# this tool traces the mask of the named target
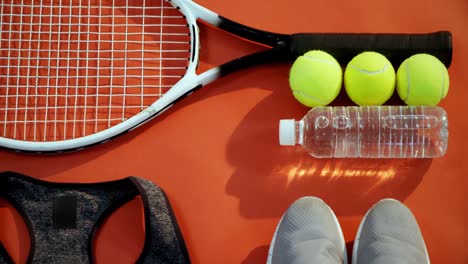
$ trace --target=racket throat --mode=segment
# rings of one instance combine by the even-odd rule
[[[264,64],[282,62],[286,62],[291,61],[292,55],[289,48],[287,44],[283,47],[278,47],[260,52],[244,56],[229,62],[222,64],[219,68],[219,76],[221,77],[240,70],[259,65]]]

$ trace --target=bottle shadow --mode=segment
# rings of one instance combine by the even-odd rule
[[[240,215],[247,218],[255,219],[260,218],[279,217],[293,201],[303,196],[316,196],[321,198],[330,205],[338,216],[356,216],[364,214],[374,203],[381,199],[389,197],[404,201],[418,186],[431,163],[432,159],[318,159],[311,156],[300,147],[281,147],[278,142],[278,120],[285,118],[300,118],[307,112],[297,106],[289,110],[284,109],[280,101],[289,95],[279,89],[275,91],[252,109],[242,121],[232,135],[227,147],[227,159],[236,168],[226,186],[226,193],[238,199]]]

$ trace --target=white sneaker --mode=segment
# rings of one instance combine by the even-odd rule
[[[320,199],[315,197],[304,197],[294,202],[282,217],[278,225],[271,243],[267,260],[267,264],[338,264],[347,263],[346,247],[341,228],[337,219],[331,208]]]
[[[384,199],[373,206],[367,213],[361,223],[354,243],[352,264],[429,264],[430,262],[428,254],[421,232],[414,216],[408,208],[398,201],[391,199]]]

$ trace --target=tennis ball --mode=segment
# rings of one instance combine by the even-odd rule
[[[447,69],[436,57],[428,54],[416,54],[407,59],[402,63],[397,72],[397,91],[400,97],[406,104],[415,106],[424,105],[428,105],[433,106],[438,104],[447,95],[449,87],[449,77]]]
[[[345,89],[350,99],[358,105],[364,106],[373,105],[383,105],[392,95],[395,88],[395,71],[389,60],[384,56],[375,52],[363,52],[352,59],[347,65],[344,76]]]
[[[294,62],[290,71],[289,81],[292,92],[295,98],[304,105],[309,107],[329,105],[338,95],[342,84],[342,70],[340,64],[329,54],[323,51],[317,50],[306,52],[303,56],[298,57],[295,62]]]

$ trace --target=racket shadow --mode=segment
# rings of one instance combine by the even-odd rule
[[[400,200],[404,200],[415,190],[422,180],[432,161],[428,159],[317,159],[312,157],[300,147],[281,147],[278,142],[278,123],[280,119],[289,118],[300,118],[309,110],[294,101],[288,89],[272,84],[275,88],[272,93],[252,109],[241,122],[232,135],[227,146],[226,153],[228,160],[235,169],[226,186],[226,193],[238,199],[240,215],[246,218],[256,219],[261,218],[280,217],[291,204],[297,199],[304,196],[318,196],[328,203],[338,216],[354,216],[363,215],[374,203],[383,198],[394,198]],[[334,104],[341,105],[347,105],[351,103],[342,93]]]
[[[118,138],[105,143],[94,146],[80,151],[63,153],[41,155],[32,153],[21,153],[13,152],[8,150],[0,149],[0,172],[5,171],[14,171],[23,174],[30,175],[36,178],[41,179],[48,180],[47,178],[73,169],[98,158],[126,144],[139,135],[144,132],[144,129],[137,129]],[[91,174],[85,175],[76,175],[66,178],[67,182],[96,182],[95,175]],[[115,180],[115,178],[110,178],[107,180]]]

